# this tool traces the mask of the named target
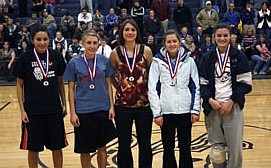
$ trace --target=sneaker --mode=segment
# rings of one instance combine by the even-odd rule
[[[259,74],[264,75],[268,73],[265,72],[259,72]]]

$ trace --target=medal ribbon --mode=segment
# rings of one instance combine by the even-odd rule
[[[217,54],[216,54],[219,67],[221,74],[222,75],[224,74],[226,67],[226,65],[228,61],[229,55],[230,45],[228,45],[228,46],[225,53],[224,59],[223,59],[220,51],[218,47],[216,47],[216,50]]]
[[[173,68],[172,64],[170,60],[170,57],[168,52],[166,52],[166,59],[169,67],[170,73],[170,75],[172,79],[176,76],[178,68],[180,62],[181,54],[180,50],[179,50],[175,59],[176,59],[176,61],[174,69]]]
[[[89,74],[90,78],[90,82],[93,82],[94,80],[94,79],[96,72],[96,66],[97,58],[95,55],[94,58],[92,69],[91,70],[87,60],[85,56],[85,55],[84,53],[83,57],[88,69]]]
[[[34,55],[38,64],[39,67],[41,71],[44,78],[47,79],[47,77],[49,70],[49,53],[47,48],[46,52],[46,67],[42,66],[44,65],[42,64],[40,59],[35,48],[34,49]]]
[[[131,76],[132,74],[134,69],[137,56],[138,52],[137,54],[138,50],[137,52],[137,44],[134,45],[134,50],[132,59],[133,59],[132,63],[132,67],[131,67],[128,59],[128,55],[125,45],[124,48],[124,54],[126,63],[129,69]]]

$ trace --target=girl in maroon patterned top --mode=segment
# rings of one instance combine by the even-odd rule
[[[116,71],[115,76],[112,76],[112,83],[116,89],[115,106],[115,111],[116,115],[115,118],[117,130],[119,146],[118,151],[118,166],[121,167],[128,168],[133,167],[133,160],[130,147],[131,141],[132,128],[133,120],[135,120],[136,131],[139,148],[139,167],[152,167],[151,133],[152,123],[152,113],[150,109],[147,94],[148,89],[147,86],[148,71],[152,60],[152,53],[149,47],[142,44],[142,42],[137,24],[132,20],[127,20],[122,23],[119,36],[119,45],[112,52],[110,58],[112,64]]]

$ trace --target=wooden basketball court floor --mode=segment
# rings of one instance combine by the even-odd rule
[[[244,111],[245,119],[244,130],[243,153],[243,168],[268,168],[271,164],[271,80],[253,80],[253,91],[246,96],[246,105]],[[20,125],[21,127],[20,115],[15,86],[1,86],[0,89],[0,168],[24,168],[28,167],[27,160],[27,152],[25,151],[19,150],[19,143],[21,134]],[[201,121],[193,125],[192,140],[192,155],[195,168],[203,168],[212,167],[209,161],[208,156],[209,145],[207,139],[206,131],[204,125],[204,118],[201,113]],[[73,132],[73,128],[69,122],[69,115],[65,119],[65,124],[69,146],[63,150],[64,156],[64,168],[76,168],[80,167],[80,160],[78,154],[73,153],[73,140],[74,136]],[[160,137],[160,128],[153,124],[152,138],[153,160],[153,167],[157,168],[161,167],[162,161],[162,153],[163,149]],[[108,145],[108,167],[116,167],[117,141],[116,139],[109,144]],[[51,151],[46,150],[40,154],[40,167],[52,167]],[[137,168],[137,156],[138,150],[135,132],[133,132],[131,149],[132,147],[135,168]],[[92,162],[93,166],[96,167],[96,155],[94,152]],[[178,150],[176,147],[176,157],[178,157]]]

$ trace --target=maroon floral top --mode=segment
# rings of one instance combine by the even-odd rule
[[[135,65],[134,69],[131,75],[129,68],[127,64],[124,56],[121,51],[120,47],[119,45],[116,49],[118,54],[118,56],[121,62],[117,69],[116,78],[117,84],[116,91],[115,104],[127,107],[145,107],[149,105],[149,103],[147,93],[148,90],[147,85],[148,72],[147,69],[147,61],[144,56],[143,58],[144,49],[144,45],[141,45],[137,57],[136,55]]]

